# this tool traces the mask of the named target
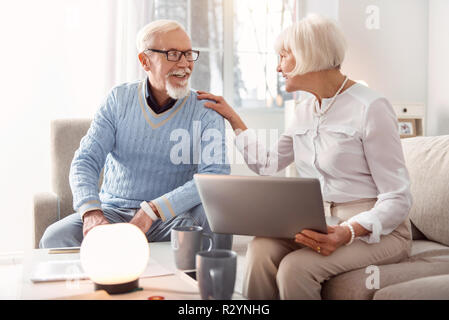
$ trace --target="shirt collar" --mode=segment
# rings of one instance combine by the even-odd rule
[[[151,108],[151,109],[157,113],[160,113],[165,111],[171,108],[175,104],[177,100],[170,98],[168,102],[162,106],[159,106],[151,91],[151,87],[148,77],[146,80],[146,92],[145,97],[148,104]]]

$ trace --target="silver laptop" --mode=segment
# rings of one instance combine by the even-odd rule
[[[282,238],[292,238],[303,229],[310,229],[323,233],[327,233],[327,228],[319,180],[308,178],[292,178],[252,176],[215,175],[211,174],[195,174],[194,179],[201,198],[210,227],[213,232],[231,234],[259,236]]]

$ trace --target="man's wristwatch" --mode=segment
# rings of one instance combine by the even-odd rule
[[[153,210],[148,203],[149,202],[144,201],[142,202],[141,202],[140,206],[145,213],[154,221],[158,220],[159,219],[157,215],[155,214]]]

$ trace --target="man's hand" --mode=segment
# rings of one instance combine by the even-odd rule
[[[96,226],[100,225],[109,224],[109,222],[104,216],[103,212],[100,210],[93,210],[84,214],[83,219],[83,236],[85,237],[90,230]]]
[[[153,220],[147,215],[143,209],[139,209],[130,222],[131,223],[135,225],[140,229],[141,229],[144,234],[146,234],[150,228],[153,222]]]

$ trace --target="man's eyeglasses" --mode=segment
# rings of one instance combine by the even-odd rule
[[[168,61],[171,61],[176,62],[180,60],[183,54],[185,56],[187,61],[192,62],[197,60],[199,56],[200,52],[201,51],[195,50],[180,51],[178,50],[168,50],[168,51],[153,49],[147,49],[143,51],[151,51],[165,54]]]

